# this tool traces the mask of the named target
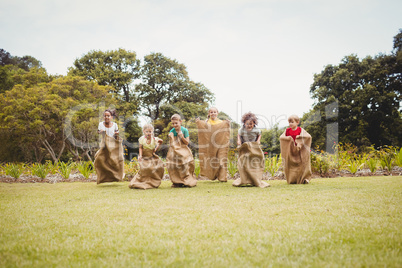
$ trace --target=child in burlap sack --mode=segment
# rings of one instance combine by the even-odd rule
[[[260,147],[261,131],[257,128],[258,120],[254,113],[249,112],[243,115],[242,120],[243,125],[238,134],[238,141],[237,139],[239,153],[238,162],[238,166],[240,178],[233,182],[233,186],[256,186],[261,188],[265,188],[270,186],[268,183],[262,180],[264,169],[264,156]]]
[[[280,137],[280,143],[283,167],[284,173],[288,184],[309,184],[311,177],[310,150],[312,138],[310,134],[302,128],[298,126],[300,123],[300,118],[296,115],[292,115],[288,117],[289,126]]]
[[[216,107],[211,107],[208,112],[208,117],[206,121],[202,121],[198,118],[196,118],[196,122],[198,130],[198,143],[199,155],[200,173],[199,178],[213,180],[217,180],[221,182],[227,182],[227,169],[228,155],[230,140],[230,120],[221,120],[217,117],[219,112]]]
[[[160,158],[155,154],[161,144],[163,143],[162,139],[154,137],[154,127],[150,124],[146,124],[143,128],[143,133],[144,135],[139,138],[139,150],[138,161],[140,168],[139,172],[134,176],[129,185],[129,188],[143,189],[147,189],[158,188],[164,175],[164,167],[163,163]]]
[[[188,146],[190,141],[188,129],[181,126],[182,122],[181,116],[178,114],[174,114],[171,118],[171,123],[173,127],[169,133],[169,143],[170,147],[166,158],[166,162],[169,175],[173,188],[184,187],[192,187],[196,186],[197,182],[196,178],[194,173],[195,169],[194,159],[191,151]]]

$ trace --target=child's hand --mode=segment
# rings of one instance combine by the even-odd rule
[[[158,142],[160,144],[164,143],[163,142],[163,140],[162,139],[158,139],[157,143]]]
[[[179,138],[183,138],[184,136],[182,132],[180,132],[182,131],[178,132],[178,136]]]
[[[195,121],[197,122],[201,120],[200,119],[198,116]]]
[[[240,146],[241,144],[240,140],[239,142],[238,140],[237,145]]]
[[[138,161],[142,161],[142,156],[138,156]]]

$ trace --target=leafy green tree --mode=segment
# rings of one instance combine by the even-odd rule
[[[30,77],[29,81],[32,83],[46,82],[51,80],[52,77],[48,75],[45,69],[41,67],[41,62],[33,57],[31,56],[25,56],[21,57],[15,56],[11,56],[11,54],[3,49],[0,49],[0,93],[4,92],[13,88],[14,85],[19,83],[26,78]],[[36,81],[33,80],[36,79]]]
[[[282,134],[286,127],[284,128],[279,128],[278,123],[271,128],[267,130],[262,130],[261,137],[261,144],[263,151],[268,153],[270,156],[279,155],[280,153],[280,143],[279,138],[281,134]]]
[[[0,65],[2,66],[9,65],[13,65],[14,62],[13,61],[12,57],[10,53],[3,49],[0,49]]]
[[[69,127],[66,123],[69,112],[80,105],[97,103],[102,102],[106,105],[115,104],[116,100],[112,96],[108,94],[109,88],[104,86],[100,86],[93,82],[83,80],[83,78],[70,76],[68,77],[60,77],[49,82],[26,86],[19,84],[12,89],[0,95],[0,105],[2,109],[0,112],[0,119],[1,131],[5,132],[15,138],[21,151],[26,148],[34,154],[37,161],[40,161],[45,155],[49,157],[56,163],[68,149],[73,154],[76,147],[70,136],[75,135],[77,139],[87,143],[92,141],[95,137],[88,134],[96,132],[98,121],[98,115],[95,109],[84,109],[80,110],[71,121]]]
[[[139,68],[140,62],[136,57],[136,53],[119,48],[121,49],[102,52],[104,51],[91,51],[80,58],[74,61],[74,66],[69,69],[69,75],[74,75],[81,76],[90,81],[95,81],[100,85],[107,86],[111,86],[111,92],[121,94],[126,102],[136,102],[131,88],[133,82],[139,75]]]
[[[376,146],[388,145],[401,146],[402,140],[400,133],[402,126],[402,120],[400,107],[402,86],[401,63],[397,56],[400,50],[398,43],[394,43],[394,48],[396,52],[391,55],[379,55],[373,58],[367,57],[361,60],[354,55],[345,57],[338,66],[329,65],[319,74],[314,74],[314,81],[311,87],[310,92],[316,103],[311,111],[303,116],[302,122],[306,122],[305,128],[312,134],[314,144],[322,147],[330,147],[330,144],[326,144],[327,126],[337,123],[339,132],[339,141],[346,143],[352,143],[358,146],[368,146],[372,144]],[[310,120],[310,118],[319,116],[317,120]]]
[[[168,117],[173,114],[167,111],[174,111],[176,107],[181,108],[201,105],[205,109],[214,98],[213,93],[206,88],[203,84],[194,82],[190,80],[185,66],[159,53],[153,53],[144,57],[144,63],[141,68],[141,75],[142,83],[137,84],[135,88],[138,98],[140,104],[144,114],[154,120]]]

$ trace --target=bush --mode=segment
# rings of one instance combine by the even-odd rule
[[[25,165],[23,164],[18,164],[10,163],[12,164],[7,163],[9,164],[5,164],[3,168],[6,174],[7,175],[12,177],[16,179],[18,179],[21,175]]]
[[[47,175],[49,173],[48,168],[48,166],[43,164],[32,164],[31,168],[31,172],[33,176],[34,175],[42,179],[44,179]]]
[[[63,162],[59,162],[58,167],[59,165],[59,172],[62,176],[64,179],[68,179],[72,170],[74,166],[74,163],[69,162],[67,163]]]
[[[87,179],[88,179],[90,175],[93,171],[94,170],[93,163],[90,161],[86,161],[88,162],[80,162],[77,166],[78,171]]]

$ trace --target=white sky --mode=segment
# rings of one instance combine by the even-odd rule
[[[152,52],[159,52],[186,65],[191,79],[202,83],[215,94],[217,107],[231,116],[233,120],[239,122],[241,114],[250,111],[256,113],[260,119],[259,127],[270,127],[271,123],[280,122],[280,126],[286,125],[286,117],[291,114],[303,115],[312,107],[313,101],[308,93],[313,80],[313,74],[321,72],[326,64],[338,65],[344,56],[355,54],[362,58],[383,53],[389,54],[392,50],[393,38],[402,26],[402,0],[341,0],[335,1],[313,0],[181,0],[174,1],[118,0],[113,1],[97,0],[0,0],[0,46],[14,56],[30,55],[40,60],[49,73],[66,75],[74,60],[93,50],[113,50],[121,48],[136,52],[140,59]]]

